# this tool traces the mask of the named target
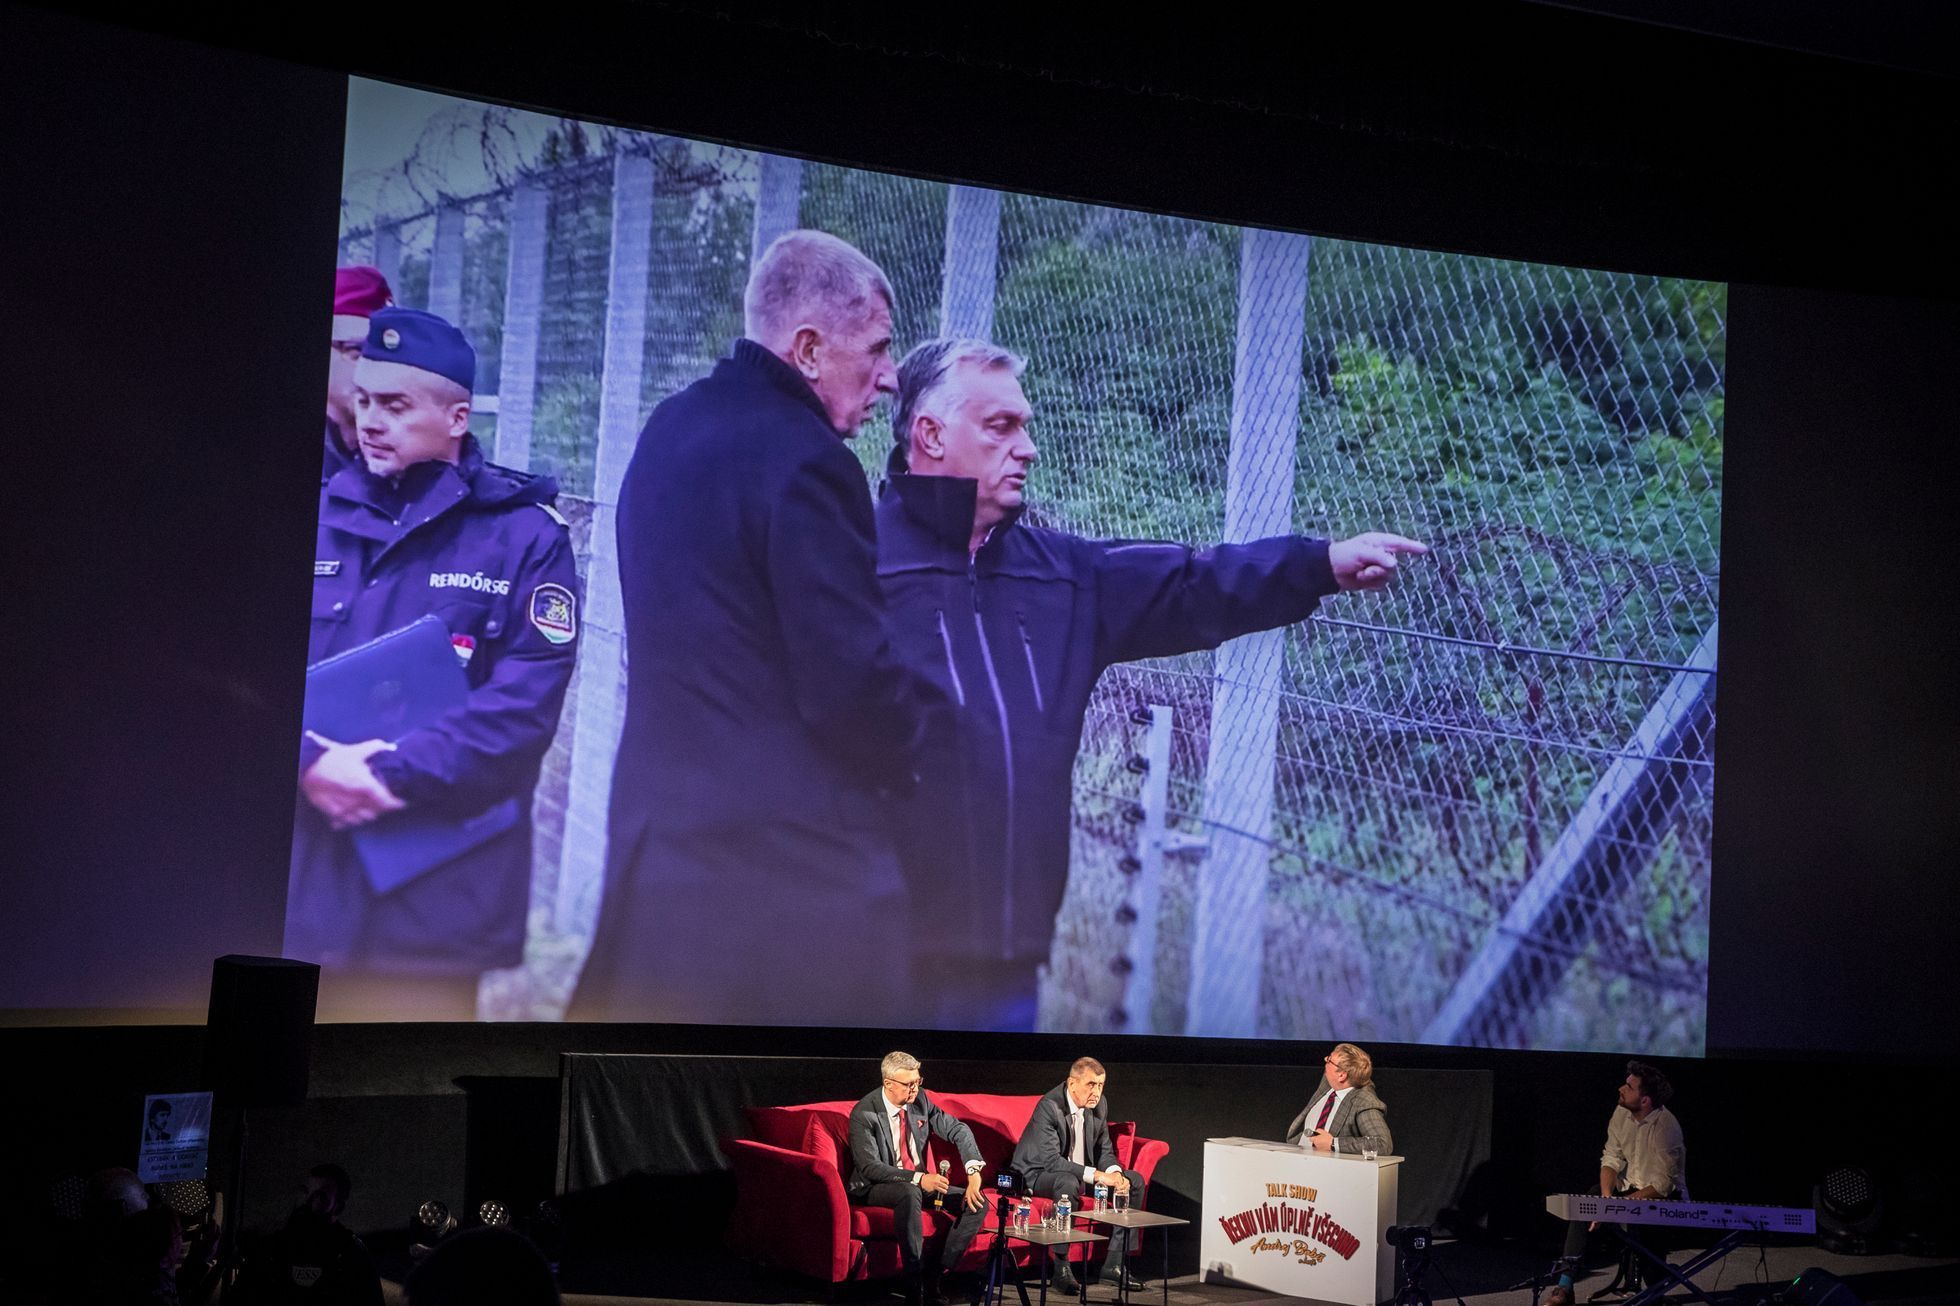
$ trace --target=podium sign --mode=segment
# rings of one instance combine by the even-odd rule
[[[183,1094],[150,1095],[146,1097],[137,1171],[140,1183],[153,1183],[205,1178],[213,1097],[209,1091]]]
[[[1372,1306],[1393,1296],[1395,1257],[1383,1236],[1396,1220],[1400,1157],[1385,1156],[1370,1160],[1354,1155],[1323,1153],[1281,1143],[1226,1137],[1205,1142],[1200,1254],[1204,1278],[1345,1306]]]

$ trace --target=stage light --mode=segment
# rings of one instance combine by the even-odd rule
[[[540,1202],[529,1220],[527,1232],[536,1246],[555,1264],[561,1255],[564,1239],[563,1217],[555,1199],[547,1198]]]
[[[504,1203],[492,1199],[484,1201],[478,1209],[478,1219],[481,1224],[487,1226],[505,1226],[511,1222],[510,1212]]]
[[[178,1213],[188,1225],[194,1227],[211,1208],[211,1197],[205,1180],[201,1179],[160,1182],[156,1188],[157,1194],[163,1203]]]
[[[50,1187],[50,1203],[57,1218],[68,1221],[78,1221],[82,1219],[86,1211],[87,1189],[86,1181],[79,1175],[67,1175],[58,1180]]]
[[[429,1199],[418,1206],[410,1222],[412,1235],[419,1244],[431,1246],[456,1229],[458,1223],[446,1204],[438,1199]]]
[[[1815,1186],[1813,1195],[1817,1218],[1819,1245],[1833,1253],[1851,1255],[1868,1255],[1879,1249],[1874,1235],[1885,1215],[1882,1196],[1871,1174],[1861,1167],[1843,1167],[1830,1172]]]
[[[1860,1298],[1836,1276],[1820,1268],[1813,1267],[1801,1273],[1778,1297],[1777,1301],[1797,1306],[1864,1306]]]

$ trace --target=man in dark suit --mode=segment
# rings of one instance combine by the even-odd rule
[[[904,1266],[907,1301],[937,1300],[940,1295],[939,1267],[956,1265],[980,1227],[986,1211],[979,1177],[984,1164],[969,1127],[934,1104],[924,1092],[920,1062],[908,1053],[894,1051],[881,1062],[882,1085],[860,1101],[850,1114],[849,1133],[853,1167],[846,1191],[854,1204],[892,1208]],[[921,1212],[935,1195],[959,1212],[931,1271],[925,1269]],[[957,1149],[965,1168],[964,1194],[954,1197],[948,1175],[924,1171],[928,1135],[944,1139]]]
[[[891,288],[881,270],[851,245],[818,231],[783,235],[756,262],[745,296],[745,335],[705,378],[660,402],[645,425],[618,494],[617,539],[629,672],[622,734],[612,779],[606,883],[596,937],[570,1018],[875,1026],[905,1020],[906,983],[866,983],[851,966],[798,966],[781,954],[788,939],[861,937],[868,926],[904,951],[911,931],[909,904],[891,840],[887,799],[911,786],[923,711],[917,680],[892,658],[875,570],[872,506],[862,469],[844,444],[894,385]]]
[[[1066,1195],[1080,1211],[1082,1194],[1100,1184],[1130,1196],[1132,1203],[1140,1207],[1144,1183],[1140,1174],[1121,1168],[1107,1128],[1106,1069],[1095,1058],[1085,1056],[1072,1063],[1066,1081],[1048,1092],[1037,1105],[1017,1144],[1012,1163],[1033,1195],[1057,1198]],[[1056,1289],[1067,1296],[1080,1293],[1067,1261],[1061,1260],[1053,1278]],[[1132,1275],[1126,1288],[1133,1291],[1142,1284]]]
[[[1385,1116],[1385,1105],[1372,1089],[1372,1061],[1368,1054],[1351,1043],[1342,1042],[1323,1059],[1324,1072],[1313,1097],[1289,1125],[1285,1141],[1324,1152],[1358,1154],[1367,1149],[1382,1154],[1392,1154],[1393,1142]]]

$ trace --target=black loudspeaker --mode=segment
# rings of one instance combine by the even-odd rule
[[[215,1094],[218,1109],[298,1105],[306,1098],[320,971],[316,964],[279,959],[230,954],[214,961],[206,1037],[206,1084]]]

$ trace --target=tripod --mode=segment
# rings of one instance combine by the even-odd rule
[[[1009,1216],[1013,1198],[1007,1193],[1002,1191],[997,1198],[996,1217],[997,1225],[993,1243],[989,1251],[985,1273],[973,1301],[974,1306],[1004,1298],[1005,1277],[1011,1276],[1022,1306],[1030,1306],[1030,1299],[1018,1265],[1012,1255],[1007,1252]]]
[[[1403,1286],[1393,1300],[1393,1306],[1432,1306],[1431,1297],[1422,1286],[1422,1281],[1433,1267],[1449,1296],[1454,1297],[1458,1306],[1466,1306],[1462,1297],[1440,1267],[1432,1265],[1428,1248],[1412,1252],[1405,1249],[1398,1249],[1398,1266],[1403,1279]]]

